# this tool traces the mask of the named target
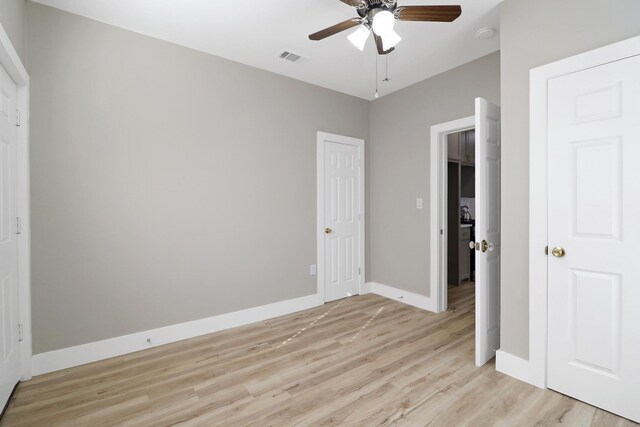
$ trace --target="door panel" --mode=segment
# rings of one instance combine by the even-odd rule
[[[548,387],[636,421],[640,421],[640,312],[640,283],[637,278],[637,246],[640,239],[640,173],[638,167],[640,162],[640,57],[633,57],[550,80],[548,88],[549,196],[549,248],[562,247],[567,253],[559,258],[550,253],[548,261]]]
[[[476,194],[476,242],[486,241],[487,249],[476,250],[476,365],[481,366],[494,357],[500,343],[500,236],[500,172],[501,150],[500,127],[500,108],[481,98],[476,98],[475,152]]]
[[[325,227],[327,231],[325,235],[325,300],[330,301],[348,296],[357,294],[359,290],[360,242],[360,155],[358,146],[325,141]]]
[[[15,226],[16,220],[17,183],[16,178],[17,155],[16,104],[16,86],[4,70],[0,66],[0,408],[4,406],[13,388],[20,378],[20,369],[18,335],[17,245],[17,239]]]
[[[594,140],[573,142],[571,147],[572,173],[570,180],[573,186],[572,192],[575,196],[575,202],[572,207],[571,217],[573,237],[597,237],[619,239],[621,228],[621,192],[622,188],[621,163],[621,138],[604,138]]]
[[[602,372],[617,375],[620,345],[619,338],[620,332],[620,291],[621,279],[619,275],[600,273],[570,269],[571,276],[569,286],[569,323],[574,326],[569,330],[569,340],[572,344],[571,353],[571,363]],[[608,308],[603,310],[590,310],[586,308],[602,305]],[[599,343],[595,347],[592,343]]]

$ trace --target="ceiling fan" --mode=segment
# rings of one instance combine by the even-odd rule
[[[359,27],[347,37],[359,50],[363,50],[370,33],[373,33],[379,55],[385,55],[393,51],[401,38],[393,29],[395,20],[406,21],[418,21],[451,22],[458,18],[463,11],[459,5],[433,6],[397,6],[397,0],[339,0],[348,5],[355,7],[359,17],[350,19],[309,35],[310,40],[320,40],[354,27]]]

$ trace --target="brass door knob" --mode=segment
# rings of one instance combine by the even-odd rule
[[[332,233],[332,229],[327,227],[326,229],[325,227],[325,234],[329,234]]]
[[[481,245],[481,249],[483,253],[487,251],[489,249],[489,245],[487,241],[486,240],[482,240]]]
[[[559,258],[564,257],[566,253],[565,249],[561,247],[554,247],[552,251],[552,255]]]

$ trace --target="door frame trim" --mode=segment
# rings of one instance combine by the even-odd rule
[[[17,213],[21,219],[21,233],[17,239],[18,251],[18,275],[19,321],[23,329],[23,339],[20,343],[21,373],[22,380],[29,380],[32,376],[32,345],[31,322],[31,283],[30,274],[31,270],[30,241],[30,199],[29,166],[29,97],[30,82],[29,76],[4,27],[0,23],[0,64],[17,85],[17,107],[21,113],[21,123],[17,130],[17,172],[18,182]]]
[[[430,298],[433,311],[437,313],[447,310],[447,238],[448,234],[447,223],[447,203],[446,198],[447,184],[447,166],[448,156],[446,148],[447,135],[453,133],[475,129],[475,115],[431,126],[430,153],[430,282]],[[439,230],[443,230],[443,234],[439,234]]]
[[[326,302],[325,289],[325,278],[324,269],[325,265],[324,242],[324,231],[325,225],[324,210],[325,190],[324,186],[325,170],[324,166],[325,148],[325,142],[331,142],[354,146],[358,148],[359,154],[359,169],[360,191],[359,204],[360,220],[359,218],[360,272],[358,286],[358,292],[362,295],[365,282],[365,217],[365,152],[364,140],[320,131],[317,134],[317,230],[316,234],[317,244],[317,267],[316,271],[317,283],[317,292],[322,303]]]
[[[547,388],[547,331],[548,273],[547,264],[548,258],[544,250],[548,243],[548,145],[547,124],[548,110],[548,81],[552,79],[609,63],[640,55],[640,36],[632,38],[536,68],[530,71],[530,185],[530,201],[529,214],[530,218],[529,239],[529,360],[528,373],[521,376],[528,378],[528,382],[542,388]]]

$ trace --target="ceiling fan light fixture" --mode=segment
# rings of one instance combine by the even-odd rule
[[[357,48],[361,51],[363,51],[370,34],[370,30],[363,23],[352,33],[348,37],[349,41]]]
[[[386,52],[387,51],[395,47],[402,39],[395,31],[392,30],[381,36],[383,41],[383,48]]]
[[[344,31],[358,27],[348,38],[359,50],[363,51],[370,32],[373,32],[374,36],[376,49],[379,55],[386,55],[392,52],[396,46],[402,39],[394,30],[395,21],[440,22],[454,22],[462,13],[461,5],[437,5],[433,6],[425,5],[398,6],[397,0],[339,0],[343,3],[356,8],[358,16],[338,23],[309,35],[309,39],[315,41],[322,40]]]

